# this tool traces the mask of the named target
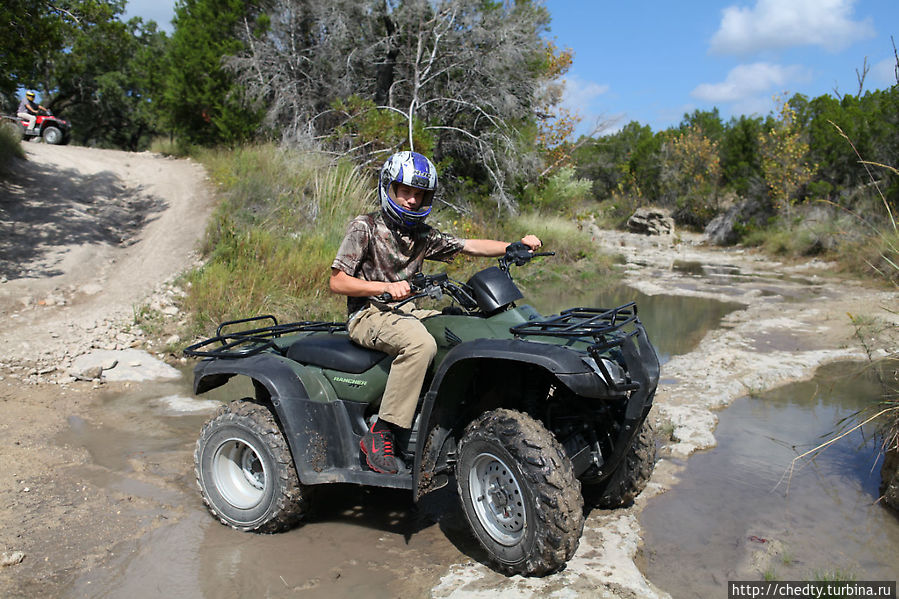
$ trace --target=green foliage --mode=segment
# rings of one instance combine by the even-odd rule
[[[717,213],[718,204],[717,199],[720,176],[720,161],[718,153],[718,142],[712,140],[706,136],[704,131],[698,125],[687,127],[669,140],[662,157],[663,175],[660,184],[664,199],[663,206],[674,206],[673,216],[678,223],[697,228],[704,227]]]
[[[20,134],[17,127],[7,124],[2,124],[0,127],[0,175],[8,173],[16,159],[25,159],[25,153],[23,147],[22,149]]]
[[[179,137],[191,144],[212,146],[221,143],[232,145],[252,138],[261,124],[261,111],[248,108],[243,88],[236,84],[233,77],[224,67],[223,60],[242,51],[245,45],[237,38],[237,28],[243,25],[244,17],[252,18],[259,10],[258,3],[239,0],[179,0],[175,7],[175,27],[166,56],[165,81],[160,101],[166,125]]]
[[[808,164],[809,145],[803,139],[802,130],[796,118],[796,112],[788,102],[781,102],[778,117],[772,125],[760,134],[759,141],[761,167],[772,198],[780,211],[789,217],[791,206],[799,200],[799,192],[812,178],[817,166]]]
[[[62,51],[64,47],[63,30],[68,25],[62,8],[56,8],[57,4],[41,0],[5,0],[0,5],[0,55],[0,95],[6,108],[12,110],[17,102],[15,95],[17,88],[22,87],[34,88],[41,79],[41,66],[50,57]]]
[[[685,114],[679,128],[682,132],[690,130],[698,130],[702,131],[705,137],[714,143],[720,143],[725,133],[725,126],[721,119],[717,108],[714,108],[710,111],[695,110],[690,114]]]
[[[167,41],[165,34],[157,30],[155,23],[144,24],[139,18],[125,23],[115,20],[120,14],[110,11],[101,11],[94,16],[94,21],[82,20],[78,28],[71,31],[69,38],[70,51],[59,56],[53,63],[50,78],[55,89],[51,107],[73,122],[73,138],[80,143],[134,150],[145,149],[158,125],[158,116],[151,96],[160,88],[160,65]]]
[[[540,190],[536,194],[531,202],[543,212],[570,215],[574,215],[581,204],[590,197],[592,184],[590,180],[576,178],[574,167],[563,167],[548,177]]]
[[[73,122],[73,138],[76,142],[135,149],[144,148],[156,123],[155,105],[149,99],[160,87],[159,62],[167,39],[152,22],[145,24],[138,18],[125,23],[120,20],[125,8],[124,0],[66,0],[50,3],[39,0],[24,7],[16,0],[0,9],[0,21],[8,23],[2,12],[12,9],[12,22],[7,30],[0,24],[0,44],[15,51],[4,54],[4,66],[0,82],[7,106],[16,99],[10,96],[17,86],[38,90],[40,103]]]
[[[719,151],[722,175],[722,187],[730,189],[742,196],[748,196],[751,192],[753,181],[760,181],[763,177],[760,161],[759,141],[764,125],[763,119],[743,115],[731,119],[726,128],[722,137]]]
[[[659,155],[665,137],[653,133],[650,127],[632,121],[616,133],[602,137],[584,144],[574,153],[578,177],[593,180],[593,197],[599,201],[612,199],[617,195],[628,195],[634,197],[651,197],[657,188],[661,170]]]
[[[348,98],[335,100],[332,104],[332,109],[347,118],[331,134],[332,141],[336,143],[341,139],[346,139],[353,146],[354,150],[364,154],[388,154],[396,148],[405,147],[409,138],[408,123],[405,116],[395,111],[379,109],[373,100],[362,98],[355,94]],[[432,131],[428,130],[420,120],[413,120],[412,141],[413,147],[420,153],[431,156],[435,145],[435,137]]]

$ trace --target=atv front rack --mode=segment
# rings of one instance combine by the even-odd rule
[[[602,351],[622,343],[622,335],[617,333],[632,323],[639,323],[637,316],[637,308],[634,301],[611,309],[583,308],[573,308],[562,311],[559,315],[514,326],[509,329],[515,335],[538,335],[573,339],[591,338],[601,346],[596,349]],[[626,338],[637,333],[637,328],[623,333]]]
[[[641,383],[616,384],[599,355],[615,346],[624,349],[625,341],[642,333],[642,338],[637,341],[641,347],[646,341],[645,331],[637,316],[637,307],[634,301],[611,309],[595,308],[573,308],[562,311],[559,315],[533,321],[510,327],[510,332],[517,337],[522,336],[543,336],[567,339],[573,341],[587,341],[592,343],[587,350],[612,388],[618,391],[626,391],[639,388]],[[634,365],[641,369],[644,365],[628,364],[628,371],[634,375]]]
[[[224,322],[217,328],[215,336],[189,346],[183,350],[184,355],[195,357],[240,358],[251,356],[275,346],[275,340],[283,335],[301,332],[334,332],[346,330],[346,322],[307,321],[279,324],[276,318],[271,315],[260,316]],[[257,323],[261,321],[271,321],[272,325],[249,329],[244,329],[233,332],[225,332],[229,328],[240,324]]]

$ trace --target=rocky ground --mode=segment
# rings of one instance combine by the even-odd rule
[[[144,377],[166,365],[158,361],[162,343],[150,340],[134,323],[137,312],[150,309],[166,317],[178,320],[174,299],[180,290],[172,284],[173,278],[196,260],[196,248],[212,206],[204,170],[190,161],[167,159],[159,155],[26,143],[27,161],[19,163],[11,179],[0,183],[0,316],[5,325],[0,331],[0,398],[4,415],[0,427],[0,503],[0,596],[51,596],[71,575],[106,559],[117,542],[143,534],[163,518],[134,493],[106,493],[79,469],[93,461],[88,451],[67,446],[58,436],[86,418],[95,419],[97,403],[107,380]],[[152,465],[134,463],[138,472],[146,472]]]
[[[163,525],[192,515],[180,499],[192,469],[188,440],[151,454],[138,449],[125,455],[107,455],[102,447],[70,442],[80,428],[119,435],[132,442],[139,436],[152,446],[155,428],[169,425],[141,416],[113,423],[122,414],[107,409],[103,399],[110,390],[126,390],[143,376],[167,376],[163,347],[179,340],[151,341],[135,324],[135,314],[146,310],[178,322],[176,274],[192,264],[211,204],[203,172],[196,164],[150,155],[27,143],[28,159],[11,181],[0,184],[0,314],[7,326],[0,330],[0,403],[5,417],[0,422],[0,576],[0,597],[60,596],[78,574],[117,560],[124,541],[138,542]],[[693,295],[741,303],[693,352],[676,357],[664,366],[653,417],[666,438],[665,455],[648,488],[631,509],[591,513],[578,552],[563,573],[540,579],[506,578],[473,559],[449,566],[430,591],[431,597],[667,597],[640,573],[641,532],[638,517],[648,498],[674,485],[688,454],[713,445],[717,411],[738,397],[811,376],[818,365],[838,359],[876,357],[899,347],[899,317],[894,309],[899,294],[832,275],[831,265],[816,260],[785,264],[745,250],[707,248],[699,237],[681,233],[652,236],[593,230],[596,242],[625,257],[624,278],[646,294]],[[109,481],[103,462],[114,462],[128,471],[128,482]],[[105,596],[98,588],[93,595],[82,588],[79,596]]]

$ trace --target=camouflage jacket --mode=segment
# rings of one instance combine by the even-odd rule
[[[424,259],[449,262],[462,250],[465,240],[439,231],[427,225],[423,225],[411,231],[404,231],[388,223],[380,211],[355,217],[350,223],[346,234],[331,267],[352,276],[369,281],[395,282],[407,279],[421,270]],[[347,297],[348,314],[351,314],[369,304],[369,298]]]

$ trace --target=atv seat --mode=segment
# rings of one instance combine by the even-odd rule
[[[388,354],[375,350],[365,348],[354,343],[345,335],[322,334],[305,337],[295,342],[289,347],[286,355],[289,359],[299,362],[333,370],[355,374],[364,372],[385,358]]]

